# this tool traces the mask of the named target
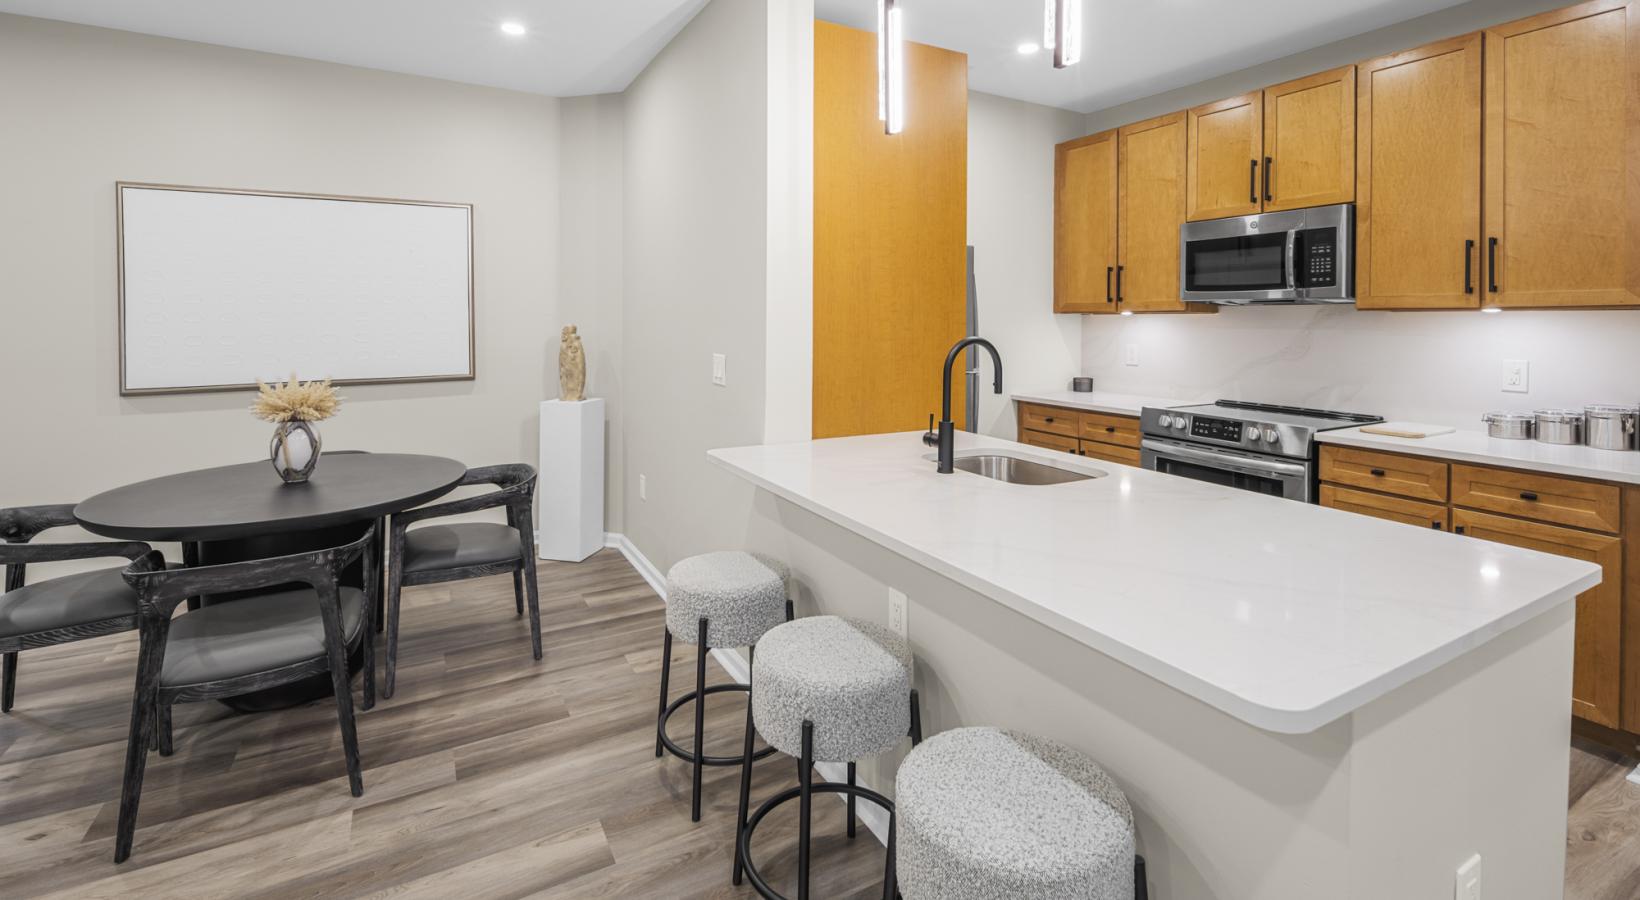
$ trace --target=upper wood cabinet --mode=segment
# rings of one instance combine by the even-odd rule
[[[1187,308],[1180,298],[1179,271],[1180,230],[1185,214],[1186,125],[1182,111],[1119,128],[1119,252],[1116,275],[1116,299],[1125,311],[1183,311]]]
[[[1118,133],[1113,130],[1059,144],[1055,149],[1054,264],[1054,311],[1060,313],[1116,313],[1114,278],[1117,261],[1118,209]]]
[[[1353,64],[1264,89],[1264,170],[1261,176],[1265,212],[1351,202],[1355,199],[1355,115],[1356,71]]]
[[[1361,63],[1358,67],[1356,301],[1360,308],[1399,309],[1467,308],[1480,305],[1482,134],[1482,36],[1479,32]]]
[[[1640,304],[1640,131],[1633,120],[1640,114],[1640,29],[1635,2],[1596,0],[1489,29],[1486,33],[1485,92],[1485,247],[1488,305],[1527,307],[1627,306]]]
[[[1259,176],[1263,143],[1263,91],[1254,92],[1194,108],[1186,112],[1187,134],[1187,219],[1191,221],[1255,214],[1262,209]]]

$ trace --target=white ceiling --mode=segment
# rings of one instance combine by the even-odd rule
[[[0,0],[0,11],[549,95],[568,96],[624,90],[648,63],[705,4],[707,0]],[[530,29],[524,37],[509,37],[498,30],[503,21],[518,21]]]
[[[1082,64],[1056,71],[1047,52],[1024,56],[1016,50],[1021,43],[1043,40],[1043,0],[901,0],[906,39],[968,53],[971,89],[1086,113],[1177,88],[1452,6],[1462,0],[1084,0],[1084,48]],[[876,29],[876,0],[815,0],[817,18],[868,30]]]

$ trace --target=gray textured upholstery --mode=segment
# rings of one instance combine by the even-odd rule
[[[739,551],[720,551],[689,557],[675,564],[667,574],[666,625],[675,638],[692,644],[699,640],[699,619],[708,618],[707,647],[740,647],[757,643],[768,630],[785,621],[787,567],[771,557]]]
[[[121,577],[122,568],[116,567],[43,580],[0,595],[0,637],[10,637],[87,624],[137,614],[137,594]]]
[[[960,728],[934,736],[913,749],[899,767],[895,785],[898,878],[906,900],[1133,900],[1135,841],[1132,813],[1125,797],[1109,776],[1087,757],[1059,743],[1024,734],[988,728]]]
[[[209,605],[183,613],[172,621],[159,683],[168,687],[220,680],[270,670],[326,656],[324,633],[317,594],[311,589],[303,588]],[[344,632],[351,642],[363,620],[363,594],[358,588],[342,587],[340,593]]]
[[[800,756],[802,724],[806,719],[814,724],[813,751],[816,762],[848,762],[891,749],[907,736],[910,725],[909,698],[913,662],[907,644],[887,628],[863,621],[832,616],[817,616],[793,620],[771,629],[757,645],[753,663],[752,713],[757,730],[769,744],[792,756]]]
[[[417,527],[406,531],[404,541],[403,569],[406,573],[449,569],[519,560],[522,555],[522,542],[518,531],[510,526],[494,523],[471,522]]]

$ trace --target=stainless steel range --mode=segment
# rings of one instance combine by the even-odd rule
[[[1166,409],[1146,407],[1141,412],[1141,463],[1144,468],[1304,502],[1315,502],[1318,476],[1318,448],[1315,437],[1319,432],[1381,422],[1380,416],[1222,400],[1215,403]]]

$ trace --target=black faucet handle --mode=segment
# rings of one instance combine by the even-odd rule
[[[936,446],[938,443],[938,437],[935,431],[935,413],[929,413],[929,426],[928,430],[922,437],[923,443],[928,446]]]

